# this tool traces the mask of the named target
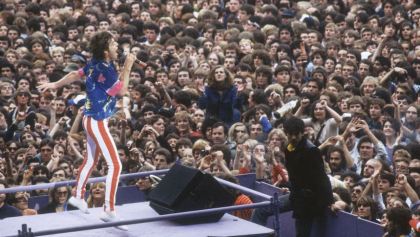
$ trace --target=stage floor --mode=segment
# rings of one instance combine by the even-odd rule
[[[129,225],[129,231],[122,231],[115,228],[106,228],[83,231],[64,233],[51,236],[88,237],[129,236],[144,237],[183,237],[236,236],[257,236],[270,234],[274,232],[273,230],[244,220],[228,214],[225,214],[221,220],[215,223],[211,223],[191,225],[181,225],[168,221],[161,221]],[[98,217],[103,208],[94,208],[90,209],[90,214],[85,214],[79,211],[71,211],[55,214],[46,214],[34,216],[27,216],[11,218],[7,218],[1,221],[0,236],[16,236],[22,224],[26,224],[31,228],[33,232],[47,230],[103,223]],[[142,202],[117,206],[117,212],[120,217],[127,220],[159,216],[150,206],[148,202]]]

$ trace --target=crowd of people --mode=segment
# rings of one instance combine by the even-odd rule
[[[118,60],[113,63],[121,73],[126,55],[133,54],[138,58],[129,75],[128,93],[117,98],[115,115],[108,119],[108,126],[117,147],[123,173],[163,169],[178,163],[218,175],[256,173],[257,179],[282,188],[290,187],[284,156],[289,142],[282,128],[284,120],[294,114],[305,122],[305,137],[321,150],[336,202],[344,210],[388,227],[389,236],[405,233],[395,222],[408,214],[419,215],[420,173],[420,7],[414,0],[316,0],[296,2],[289,0],[227,0],[167,0],[163,1],[105,0],[72,1],[58,0],[7,0],[0,3],[0,188],[75,179],[87,150],[86,136],[82,124],[83,113],[92,103],[86,100],[86,83],[77,81],[58,89],[39,90],[40,85],[58,80],[68,73],[83,68],[92,58],[89,42],[97,32],[111,32],[119,47]],[[73,208],[66,205],[72,191],[68,186],[30,193],[0,194],[0,210],[10,204],[26,215],[65,211]],[[24,204],[30,195],[50,195],[49,205],[34,211]],[[90,186],[89,207],[103,205],[104,184]],[[141,180],[121,181],[120,185],[138,185],[141,190],[149,190],[156,179],[146,178]],[[105,160],[99,160],[91,176],[104,176],[108,169]],[[410,222],[415,226],[416,217]]]

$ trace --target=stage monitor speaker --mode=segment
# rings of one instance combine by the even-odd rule
[[[155,188],[149,194],[150,205],[154,210],[160,214],[166,214],[219,207],[229,206],[234,205],[235,197],[213,177],[209,174],[201,172],[200,170],[175,164]],[[217,222],[225,213],[218,213],[200,217],[182,218],[174,221],[182,224],[191,224],[211,222]]]

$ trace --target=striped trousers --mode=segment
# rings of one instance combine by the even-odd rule
[[[106,161],[108,168],[106,179],[105,199],[104,208],[105,211],[114,211],[116,193],[118,185],[120,173],[121,173],[121,164],[115,143],[108,129],[107,119],[103,120],[96,120],[88,116],[84,116],[83,121],[83,125],[87,138],[87,151],[83,162],[79,169],[77,180],[76,195],[77,198],[83,198],[86,190],[86,182],[97,163],[101,152]]]

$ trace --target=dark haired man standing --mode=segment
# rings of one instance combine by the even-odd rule
[[[339,209],[334,205],[331,185],[329,179],[324,170],[324,165],[320,150],[308,140],[304,137],[304,122],[300,119],[296,117],[291,117],[286,120],[283,125],[284,130],[289,142],[285,153],[286,167],[289,174],[290,186],[290,193],[279,197],[278,213],[286,212],[292,210],[295,221],[296,237],[309,237],[311,233],[312,227],[315,221],[323,221],[323,217],[328,207],[335,211]],[[274,214],[272,208],[260,208],[255,210],[252,217],[252,221],[258,224],[265,225],[269,216]],[[323,236],[320,233],[315,236]]]
[[[289,198],[293,212],[293,216],[295,220],[296,236],[301,237],[310,236],[312,226],[315,220],[323,216],[328,206],[332,205],[332,209],[334,210],[332,190],[329,179],[324,170],[324,165],[320,150],[317,147],[304,137],[304,122],[300,119],[295,117],[291,117],[284,122],[284,130],[289,142],[285,154],[286,163],[285,164],[289,174],[291,185]]]

